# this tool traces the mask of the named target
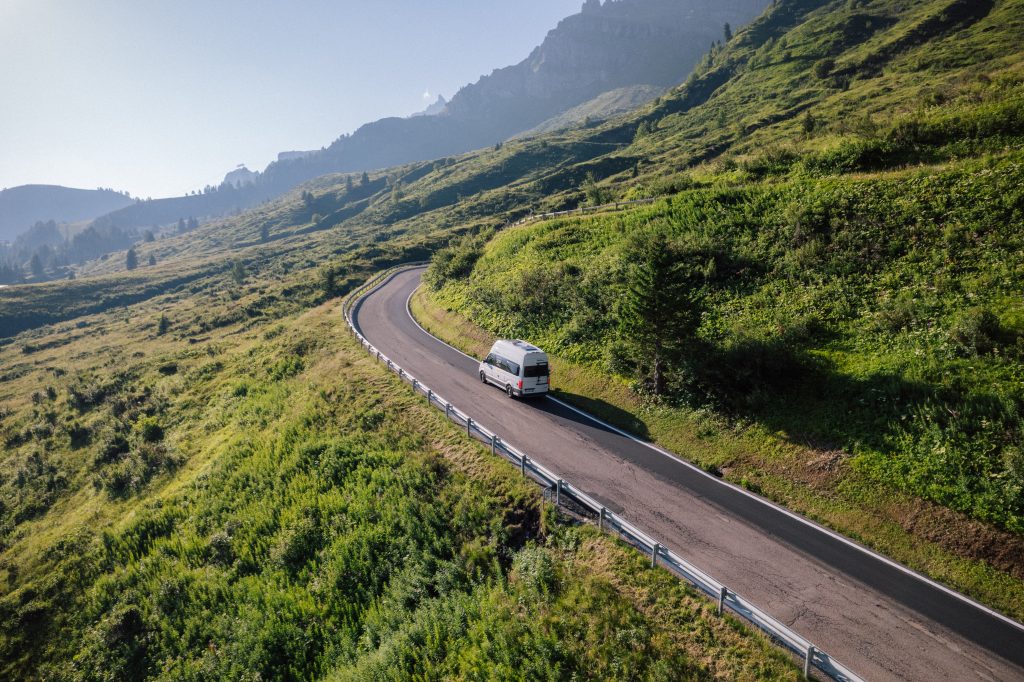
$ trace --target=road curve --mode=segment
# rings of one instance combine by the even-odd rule
[[[480,424],[586,492],[800,634],[868,680],[1024,680],[1024,626],[1001,617],[834,534],[722,482],[551,399],[512,402],[498,389],[482,385],[477,377],[477,363],[421,330],[408,313],[407,301],[419,283],[422,269],[410,269],[397,273],[354,307],[354,324],[373,345]]]

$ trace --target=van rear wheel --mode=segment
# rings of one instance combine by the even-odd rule
[[[514,398],[514,393],[513,389],[511,385],[507,385],[506,388],[506,393],[509,398]]]

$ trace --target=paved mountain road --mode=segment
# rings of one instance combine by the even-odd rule
[[[591,419],[554,400],[512,401],[496,388],[479,383],[477,363],[420,330],[408,313],[407,300],[419,283],[422,268],[397,272],[356,306],[353,319],[363,335],[377,348],[480,424],[579,487],[670,548],[805,637],[868,680],[1024,680],[1024,628],[946,590],[823,529],[741,491]]]

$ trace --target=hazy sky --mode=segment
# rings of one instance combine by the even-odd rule
[[[217,182],[239,163],[259,171],[283,150],[320,148],[364,123],[389,115],[406,115],[422,109],[440,93],[450,98],[458,88],[495,69],[523,60],[561,18],[579,10],[580,0],[35,0],[0,0],[0,188],[38,182],[88,188],[110,187],[144,197],[173,196]]]

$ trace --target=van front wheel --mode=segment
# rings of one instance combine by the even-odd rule
[[[509,398],[514,398],[514,391],[511,385],[507,385],[506,388],[506,393]]]
[[[482,383],[487,384],[487,380],[486,375],[484,371],[480,371],[480,379]]]

